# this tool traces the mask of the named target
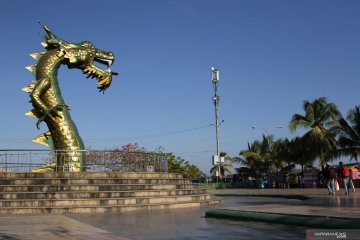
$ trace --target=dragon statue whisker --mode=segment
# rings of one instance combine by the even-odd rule
[[[115,60],[113,53],[100,50],[94,47],[88,40],[80,43],[72,43],[65,41],[54,34],[47,26],[43,26],[45,33],[45,42],[40,43],[48,51],[30,54],[38,63],[25,67],[37,78],[21,90],[30,94],[30,101],[33,105],[33,109],[26,113],[27,116],[38,118],[36,125],[40,130],[40,123],[45,122],[49,130],[35,138],[33,142],[45,145],[52,149],[65,152],[67,154],[59,154],[56,163],[56,170],[63,171],[66,166],[70,172],[79,172],[86,171],[86,160],[82,150],[84,150],[84,144],[79,134],[75,124],[71,118],[69,112],[70,108],[63,100],[58,82],[57,75],[58,69],[62,64],[67,65],[69,69],[76,68],[81,69],[83,73],[89,77],[98,79],[98,88],[100,92],[104,92],[111,84],[113,75],[117,75],[117,73],[111,71],[110,67]],[[107,66],[107,70],[104,70],[94,65],[94,61]]]

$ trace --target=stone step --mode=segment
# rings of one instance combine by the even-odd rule
[[[23,186],[17,185],[0,185],[0,192],[51,192],[74,191],[125,191],[125,190],[129,191],[134,190],[132,191],[143,190],[164,190],[187,189],[196,189],[198,185],[194,184],[158,184],[160,185],[152,184],[116,184],[118,185],[110,184],[100,184],[96,185],[52,185],[47,186],[37,185],[27,185]]]
[[[213,198],[203,201],[199,201],[181,202],[173,203],[151,204],[123,205],[111,206],[80,206],[58,207],[36,207],[38,208],[30,207],[14,207],[0,208],[0,214],[62,214],[85,213],[93,213],[116,212],[123,212],[157,210],[167,210],[181,208],[198,207],[218,204],[222,200]]]
[[[188,179],[184,179],[181,174],[157,173],[131,173],[112,172],[108,173],[0,173],[0,214],[24,214],[28,213],[35,214],[52,213],[56,214],[77,213],[116,212],[120,212],[144,210],[154,210],[178,208],[183,207],[193,207],[219,203],[219,200],[208,194],[205,189],[200,189]]]
[[[133,197],[143,197],[166,196],[194,195],[197,194],[205,194],[207,190],[203,189],[186,189],[182,190],[150,190],[128,191],[101,191],[103,192],[94,191],[90,192],[86,191],[64,192],[66,191],[58,192],[10,192],[0,193],[0,200],[5,199],[9,200],[10,199],[66,199],[77,198],[75,199],[84,198],[110,198]]]
[[[161,173],[155,172],[157,173],[145,172],[106,172],[96,173],[90,172],[74,173],[70,172],[54,173],[18,173],[4,172],[0,172],[0,179],[12,179],[29,178],[27,179],[34,178],[59,178],[84,179],[91,178],[89,179],[102,178],[111,178],[134,179],[183,179],[183,176],[181,174],[171,173]]]
[[[202,194],[200,195],[193,195],[175,196],[153,197],[138,197],[116,198],[78,199],[37,199],[8,200],[4,200],[0,201],[0,208],[13,207],[11,208],[18,207],[62,207],[85,206],[110,206],[127,205],[150,204],[162,204],[175,203],[195,201],[201,201],[210,200],[211,196],[208,194]]]
[[[32,179],[26,178],[21,178],[17,179],[11,178],[13,179],[0,179],[0,185],[22,185],[20,186],[29,185],[64,185],[68,184],[73,185],[79,185],[110,184],[170,184],[188,184],[193,183],[188,179],[166,178],[168,179],[135,179],[113,178],[95,178],[91,179],[89,178],[83,179],[61,178],[30,178]]]

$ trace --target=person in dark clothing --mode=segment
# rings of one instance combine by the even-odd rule
[[[333,168],[328,164],[326,164],[326,166],[324,170],[324,179],[325,179],[327,183],[327,187],[329,192],[329,195],[334,195],[335,193],[335,191],[334,182],[336,178],[336,174],[334,168]]]

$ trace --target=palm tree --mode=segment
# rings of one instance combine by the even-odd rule
[[[292,163],[292,159],[289,153],[290,153],[289,145],[290,141],[287,139],[279,139],[274,142],[273,147],[272,156],[273,154],[273,164],[277,171],[278,171],[284,167],[286,164],[287,166],[290,165]]]
[[[220,152],[220,157],[224,157],[225,161],[225,163],[221,163],[220,166],[220,176],[225,176],[225,174],[226,172],[230,174],[232,173],[233,163],[235,163],[236,162],[238,158],[234,157],[227,156],[227,153],[225,152]],[[215,165],[210,169],[210,172],[214,177],[219,168],[219,164]],[[226,163],[227,162],[229,163]]]
[[[240,162],[244,165],[248,167],[250,175],[256,177],[260,177],[265,172],[265,168],[264,163],[262,157],[260,153],[261,145],[259,141],[256,141],[251,144],[248,143],[248,148],[249,149],[240,151],[240,156],[242,156]]]
[[[274,162],[275,156],[273,153],[273,147],[274,143],[272,135],[268,136],[263,135],[263,138],[261,142],[257,140],[252,143],[253,144],[248,144],[248,149],[240,152],[240,156],[243,158],[240,158],[240,162],[245,165],[248,166],[255,177],[259,177],[270,172],[272,166]]]
[[[332,131],[336,134],[338,138],[339,150],[339,154],[345,156],[350,156],[350,160],[354,158],[358,162],[358,157],[360,154],[360,105],[358,105],[349,111],[346,119],[342,118],[339,119],[339,125],[332,128]]]
[[[220,165],[220,168],[221,176],[225,176],[226,171],[227,172],[231,174],[232,173],[231,168],[232,168],[232,164],[224,163]],[[219,165],[214,165],[210,170],[210,172],[214,177],[217,170],[218,172],[219,166]]]
[[[294,163],[295,163],[293,153],[292,155],[293,147],[293,140],[294,139],[290,140],[287,138],[283,139],[278,140],[278,144],[274,146],[275,150],[276,148],[278,161],[281,161],[288,166]]]
[[[302,172],[303,170],[304,172],[304,166],[308,165],[312,165],[313,161],[314,161],[313,154],[309,148],[309,144],[307,144],[307,139],[302,137],[296,137],[289,142],[288,148],[289,152],[288,153],[288,157],[290,157],[294,163],[301,165]]]
[[[327,162],[331,159],[336,156],[336,152],[337,152],[335,136],[332,132],[327,130],[331,127],[337,125],[338,120],[341,116],[341,114],[334,103],[328,103],[326,97],[321,97],[316,99],[311,102],[307,101],[304,101],[303,106],[304,112],[305,110],[305,115],[298,114],[294,114],[289,124],[289,127],[292,132],[296,131],[300,127],[311,129],[303,135],[302,139],[304,140],[305,146],[312,154],[311,158],[313,160],[319,156],[320,164]]]

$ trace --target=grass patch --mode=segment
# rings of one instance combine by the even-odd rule
[[[347,218],[331,217],[317,216],[303,215],[289,214],[271,213],[267,213],[248,211],[237,210],[217,209],[213,209],[208,211],[207,210],[205,217],[208,218],[213,218],[230,220],[237,221],[253,221],[264,222],[274,224],[294,225],[299,226],[314,228],[327,229],[358,229],[360,220],[359,218]]]
[[[295,195],[287,194],[289,195],[267,194],[215,194],[215,196],[224,197],[260,197],[277,198],[291,199],[306,200],[311,199],[310,197],[302,195]]]

